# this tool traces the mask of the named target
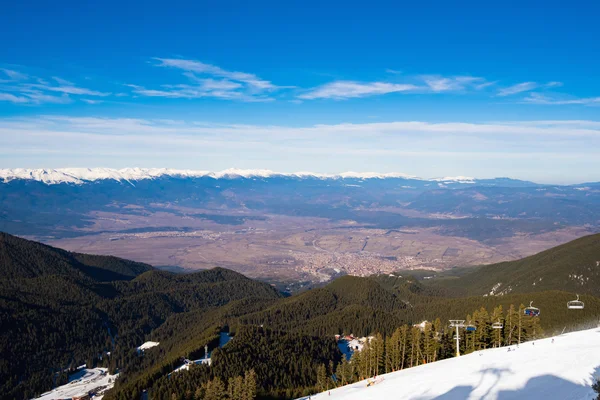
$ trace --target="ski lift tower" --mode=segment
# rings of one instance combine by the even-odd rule
[[[459,343],[460,339],[459,332],[459,328],[465,327],[465,320],[450,320],[450,327],[455,327],[456,329],[456,356],[459,357],[460,355]]]

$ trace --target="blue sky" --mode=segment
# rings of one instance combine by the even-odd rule
[[[445,2],[353,2],[171,2],[168,7],[150,2],[66,2],[24,1],[4,5],[0,20],[3,43],[0,55],[0,168],[27,167],[162,167],[215,170],[232,167],[324,172],[358,171],[403,172],[424,177],[458,175],[482,177],[509,176],[558,183],[600,180],[600,161],[596,155],[600,145],[600,30],[596,20],[600,7],[597,2],[578,2],[568,7],[558,2],[503,2],[491,7],[483,2],[463,2],[461,7]]]

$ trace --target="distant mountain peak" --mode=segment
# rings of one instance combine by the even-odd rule
[[[5,183],[15,180],[31,180],[51,184],[65,183],[80,184],[102,180],[126,181],[130,182],[147,179],[154,179],[162,177],[191,178],[209,177],[216,179],[257,178],[285,177],[303,179],[311,178],[318,179],[383,179],[390,178],[421,179],[414,176],[402,173],[349,172],[337,174],[328,174],[308,172],[283,173],[264,169],[243,169],[231,168],[216,172],[201,170],[185,170],[161,168],[125,168],[121,169],[101,168],[70,168],[48,169],[28,169],[17,168],[13,169],[0,169],[0,180]],[[459,180],[454,178],[447,179],[453,181]]]

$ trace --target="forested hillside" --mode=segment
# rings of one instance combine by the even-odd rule
[[[192,310],[209,310],[235,300],[254,298],[261,299],[278,299],[281,295],[267,284],[254,281],[232,271],[217,269],[186,275],[177,275],[153,269],[149,266],[115,258],[74,254],[2,233],[0,240],[0,366],[0,398],[26,398],[46,390],[55,382],[65,382],[66,374],[62,372],[87,361],[92,364],[107,351],[111,351],[110,364],[115,369],[126,364],[130,351],[143,342],[145,336],[161,325],[172,315]],[[107,277],[119,280],[104,281]]]
[[[441,290],[448,294],[453,293],[457,295],[499,295],[513,293],[526,293],[553,290],[560,290],[596,296],[600,296],[600,233],[584,237],[528,257],[519,260],[483,266],[472,269],[467,269],[458,277],[452,277],[453,271],[424,283],[431,284],[430,290]]]
[[[114,388],[106,396],[107,400],[138,398],[146,390],[153,399],[173,399],[240,398],[240,391],[248,389],[258,398],[293,398],[370,376],[451,357],[455,352],[452,329],[448,326],[448,319],[460,319],[476,328],[476,333],[461,331],[461,351],[467,353],[480,349],[516,343],[549,334],[595,326],[600,315],[600,298],[591,294],[581,295],[585,310],[568,310],[566,304],[576,294],[551,285],[526,292],[526,285],[507,293],[491,293],[486,289],[477,290],[477,275],[485,284],[495,278],[483,276],[481,270],[459,276],[421,281],[411,276],[394,274],[365,277],[343,276],[325,286],[286,298],[271,286],[222,268],[181,275],[157,270],[149,266],[115,258],[74,254],[2,233],[0,243],[0,398],[29,398],[65,381],[70,369],[85,362],[90,366],[103,366],[121,374]],[[592,236],[515,263],[498,264],[497,275],[527,273],[528,264],[539,274],[571,273],[564,260],[576,260],[571,267],[591,262],[598,252],[598,236]],[[340,353],[333,338],[336,334],[374,337],[349,363]],[[212,367],[200,365],[168,376],[186,360],[203,357],[205,344],[212,352]],[[227,330],[234,339],[223,348],[218,348],[219,333]],[[539,317],[524,316],[524,309],[531,301],[541,312]],[[139,353],[135,348],[147,340],[161,342],[158,346]],[[493,329],[493,323],[501,323],[501,329]]]

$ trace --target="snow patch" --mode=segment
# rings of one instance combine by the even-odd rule
[[[148,341],[144,343],[141,346],[137,347],[138,352],[141,351],[154,347],[159,345],[159,342]]]
[[[95,394],[94,399],[100,399],[105,391],[111,389],[114,385],[115,381],[118,377],[118,374],[110,375],[107,368],[84,369],[79,370],[69,378],[69,383],[54,389],[41,395],[37,400],[70,399],[74,397],[84,396],[91,393]]]

